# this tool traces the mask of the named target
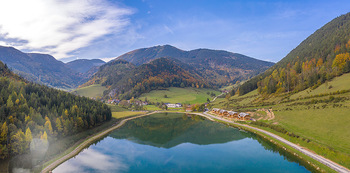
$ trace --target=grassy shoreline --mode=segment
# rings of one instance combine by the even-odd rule
[[[63,152],[59,154],[58,154],[48,161],[46,161],[43,165],[42,169],[40,170],[41,171],[37,170],[33,172],[47,172],[50,170],[46,171],[42,171],[44,170],[51,164],[60,159],[71,153],[72,151],[76,150],[76,154],[69,157],[61,160],[59,164],[57,164],[53,167],[50,168],[54,168],[53,169],[61,164],[65,161],[73,157],[92,143],[110,133],[105,131],[111,131],[120,127],[121,126],[117,127],[114,125],[118,124],[117,126],[124,120],[128,118],[129,117],[133,118],[139,116],[143,116],[147,114],[149,112],[142,112],[145,114],[141,114],[141,112],[137,112],[137,114],[125,114],[124,116],[120,115],[116,116],[113,116],[113,119],[109,122],[100,126],[97,130],[98,132],[85,138],[78,141],[72,146],[67,149]],[[85,147],[80,147],[80,146],[85,143]],[[106,133],[105,135],[101,135],[102,133]],[[90,139],[95,138],[94,141]],[[96,136],[100,136],[97,139]]]

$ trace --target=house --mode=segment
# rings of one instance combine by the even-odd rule
[[[165,103],[165,105],[169,108],[181,108],[182,106],[183,105],[179,103],[173,104],[169,103]]]
[[[220,112],[220,109],[216,108],[213,108],[212,111],[212,113],[216,113],[216,114]]]
[[[229,113],[228,112],[227,110],[222,110],[224,109],[220,110],[220,111],[219,115],[224,116],[225,116]]]
[[[238,114],[238,119],[243,120],[250,120],[251,117],[250,116],[248,113],[244,113],[242,112]]]
[[[228,111],[228,117],[233,118],[238,118],[238,113],[233,111]]]

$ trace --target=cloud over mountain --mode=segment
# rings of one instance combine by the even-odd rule
[[[89,45],[93,41],[103,36],[110,34],[117,34],[122,31],[125,27],[129,25],[129,21],[128,16],[134,13],[132,9],[127,8],[112,4],[104,0],[33,0],[29,1],[25,0],[13,0],[9,1],[0,1],[0,45],[14,46],[20,49],[50,54],[59,59],[62,58],[70,57],[74,51],[78,51],[78,49]]]

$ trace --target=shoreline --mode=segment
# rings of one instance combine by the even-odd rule
[[[267,131],[258,128],[243,124],[236,123],[222,118],[211,115],[206,112],[200,113],[188,112],[188,114],[192,114],[201,116],[206,118],[211,121],[221,123],[220,121],[224,122],[239,128],[244,128],[249,131],[265,138],[264,134],[265,135],[286,145],[320,163],[326,166],[335,171],[345,173],[350,173],[350,170],[334,162],[315,153],[313,153],[279,136]],[[117,124],[113,124],[111,128],[109,128],[90,138],[85,141],[77,146],[74,150],[67,154],[59,158],[44,168],[41,172],[44,173],[48,172],[52,170],[67,160],[73,157],[78,154],[82,150],[96,140],[100,138],[123,125],[128,121],[134,119],[139,118],[150,115],[156,113],[187,113],[185,112],[178,112],[158,111],[154,111],[149,113],[136,116],[124,119]],[[303,157],[301,158],[305,159],[308,163],[308,164],[314,167],[308,160],[307,158]],[[274,143],[276,145],[280,147],[285,150],[287,149]],[[270,142],[273,143],[271,139],[270,138]]]
[[[158,111],[153,111],[155,112],[152,112],[136,116],[128,118],[122,120],[118,123],[117,124],[113,124],[112,127],[105,130],[95,135],[81,143],[72,151],[65,155],[59,158],[43,168],[41,171],[41,173],[46,173],[50,171],[51,171],[64,162],[69,159],[75,156],[81,152],[85,147],[89,145],[93,142],[108,134],[109,133],[114,130],[117,129],[122,126],[128,121],[134,119],[146,116],[156,113],[158,113]]]
[[[211,115],[206,112],[202,112],[204,113],[195,113],[193,114],[200,115],[207,118],[212,121],[214,121],[213,120],[218,122],[220,121],[224,121],[224,122],[232,125],[237,127],[241,127],[245,128],[251,132],[256,133],[255,131],[257,131],[274,139],[280,142],[291,147],[301,153],[328,167],[337,172],[346,173],[350,173],[349,169],[330,160],[310,151],[279,136],[275,134],[262,129],[243,124],[236,123],[222,118]]]

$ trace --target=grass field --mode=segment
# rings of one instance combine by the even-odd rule
[[[77,89],[72,91],[72,93],[75,93],[81,96],[89,97],[89,98],[93,97],[97,98],[95,97],[101,97],[104,91],[108,89],[107,88],[103,86],[100,85],[102,84],[94,84],[96,85],[91,85],[86,87],[78,88]]]
[[[334,92],[342,90],[346,90],[350,89],[350,73],[340,76],[335,78],[331,81],[323,84],[318,87],[315,89],[314,90],[308,89],[305,90],[297,93],[291,96],[291,99],[295,99],[299,97],[303,97],[308,96],[315,95],[323,93],[327,93]]]
[[[123,112],[112,112],[112,117],[118,119],[132,116],[142,114],[146,113],[145,112],[129,111],[125,111]]]
[[[223,99],[217,100],[211,105],[213,107],[243,111],[253,111],[258,108],[267,108],[272,109],[275,115],[275,119],[271,120],[259,120],[268,124],[279,126],[287,130],[289,134],[281,133],[270,129],[270,131],[291,141],[307,148],[346,167],[350,168],[350,132],[349,128],[350,122],[350,93],[348,92],[331,95],[335,98],[341,98],[344,100],[338,101],[330,101],[324,102],[324,100],[330,99],[330,95],[318,97],[317,95],[327,93],[333,93],[337,91],[350,89],[350,74],[345,74],[330,81],[326,84],[321,85],[317,88],[313,90],[309,89],[291,95],[291,100],[286,99],[286,94],[277,96],[273,95],[263,96],[259,95],[256,90],[242,96],[233,96],[228,99]],[[289,136],[290,132],[299,137]],[[306,98],[304,97],[317,96],[317,97]],[[260,126],[258,128],[266,128]]]
[[[111,104],[106,104],[111,108],[111,112],[117,112],[130,111],[128,109],[121,107],[117,105]]]
[[[197,103],[205,103],[207,100],[208,97],[211,101],[213,99],[209,94],[208,96],[207,92],[211,93],[212,92],[219,96],[220,92],[211,89],[201,88],[200,89],[194,88],[178,88],[172,87],[167,90],[154,90],[148,93],[143,94],[137,99],[144,100],[147,96],[147,100],[152,101],[150,102],[178,103],[192,104]],[[164,97],[164,95],[167,95],[167,98]]]

